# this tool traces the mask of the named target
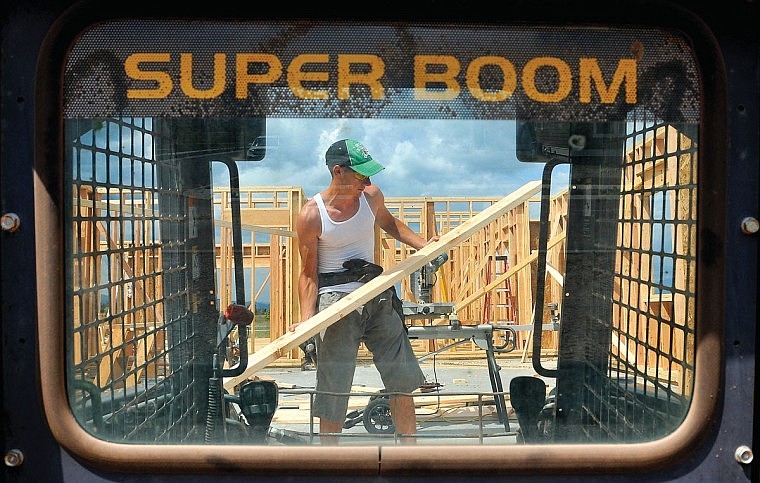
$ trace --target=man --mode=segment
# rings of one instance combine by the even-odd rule
[[[359,265],[374,261],[375,224],[394,238],[418,250],[439,237],[434,237],[427,241],[390,213],[385,205],[383,193],[369,178],[385,168],[373,159],[365,147],[355,140],[343,139],[331,145],[326,153],[326,163],[332,177],[329,186],[309,200],[300,211],[296,223],[302,268],[299,279],[300,315],[303,322],[364,284],[362,281],[331,278],[328,274],[345,273],[344,261],[361,261]],[[315,337],[317,353],[317,381],[313,412],[320,420],[320,440],[326,443],[337,443],[337,438],[329,434],[342,432],[349,397],[324,393],[350,393],[359,345],[362,341],[372,353],[374,363],[388,392],[410,393],[426,382],[407,336],[400,316],[393,306],[394,287],[390,288],[328,327]],[[391,413],[397,432],[402,435],[413,435],[416,431],[416,418],[413,398],[407,394],[390,397]],[[412,443],[413,437],[403,440]]]

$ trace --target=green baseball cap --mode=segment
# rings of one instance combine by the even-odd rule
[[[330,170],[335,166],[343,166],[348,167],[360,174],[366,176],[373,176],[383,170],[384,166],[374,160],[365,147],[360,142],[350,139],[343,139],[332,144],[328,149],[326,153],[326,163]]]

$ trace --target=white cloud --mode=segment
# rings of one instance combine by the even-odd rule
[[[514,123],[509,121],[366,119],[312,119],[278,118],[267,121],[267,136],[280,136],[280,145],[275,152],[268,153],[263,161],[240,163],[241,186],[260,185],[275,185],[302,186],[307,196],[311,196],[329,184],[329,173],[325,166],[324,153],[334,141],[344,138],[358,139],[386,169],[372,179],[389,196],[505,196],[530,180],[541,179],[541,165],[518,162],[515,156]]]

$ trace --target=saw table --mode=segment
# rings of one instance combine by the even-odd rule
[[[433,352],[427,354],[419,358],[420,362],[429,357],[470,341],[474,342],[479,348],[485,350],[489,373],[489,377],[494,397],[494,402],[499,420],[503,424],[506,431],[510,430],[509,421],[500,373],[500,368],[496,361],[495,354],[497,350],[494,345],[493,338],[494,330],[506,330],[506,327],[502,328],[491,324],[463,325],[456,316],[453,303],[419,303],[403,301],[403,310],[404,316],[407,321],[422,319],[448,319],[448,325],[436,325],[408,326],[408,338],[414,340],[447,339],[453,339],[457,341]]]

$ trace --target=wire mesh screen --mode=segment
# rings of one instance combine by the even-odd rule
[[[677,426],[684,416],[691,396],[694,371],[697,213],[697,148],[694,133],[667,124],[647,126],[634,123],[633,148],[626,153],[622,183],[623,190],[617,236],[616,272],[613,308],[612,351],[610,355],[610,374],[618,383],[612,396],[617,408],[615,433],[622,439],[659,436]]]
[[[581,226],[575,233],[579,239],[593,232],[594,245],[586,245],[586,253],[573,262],[569,240],[567,276],[570,280],[580,272],[588,274],[586,279],[566,291],[583,294],[573,300],[576,307],[563,311],[563,320],[569,325],[568,317],[584,321],[570,342],[571,349],[561,350],[559,379],[557,385],[559,406],[567,413],[558,418],[559,439],[632,442],[656,439],[674,430],[684,418],[693,391],[695,334],[697,149],[693,127],[633,121],[628,123],[623,164],[610,169],[609,190],[599,189],[597,204],[581,203],[577,209],[596,219],[593,227]],[[592,208],[605,207],[592,214]]]
[[[166,128],[150,118],[67,121],[67,165],[71,178],[72,221],[69,239],[70,301],[67,346],[74,348],[67,356],[71,406],[82,424],[105,439],[143,441],[179,441],[191,435],[195,426],[192,421],[199,389],[194,387],[192,345],[194,326],[189,313],[186,248],[187,228],[186,203],[179,187],[179,172],[176,160],[167,151],[171,143],[161,144]]]

